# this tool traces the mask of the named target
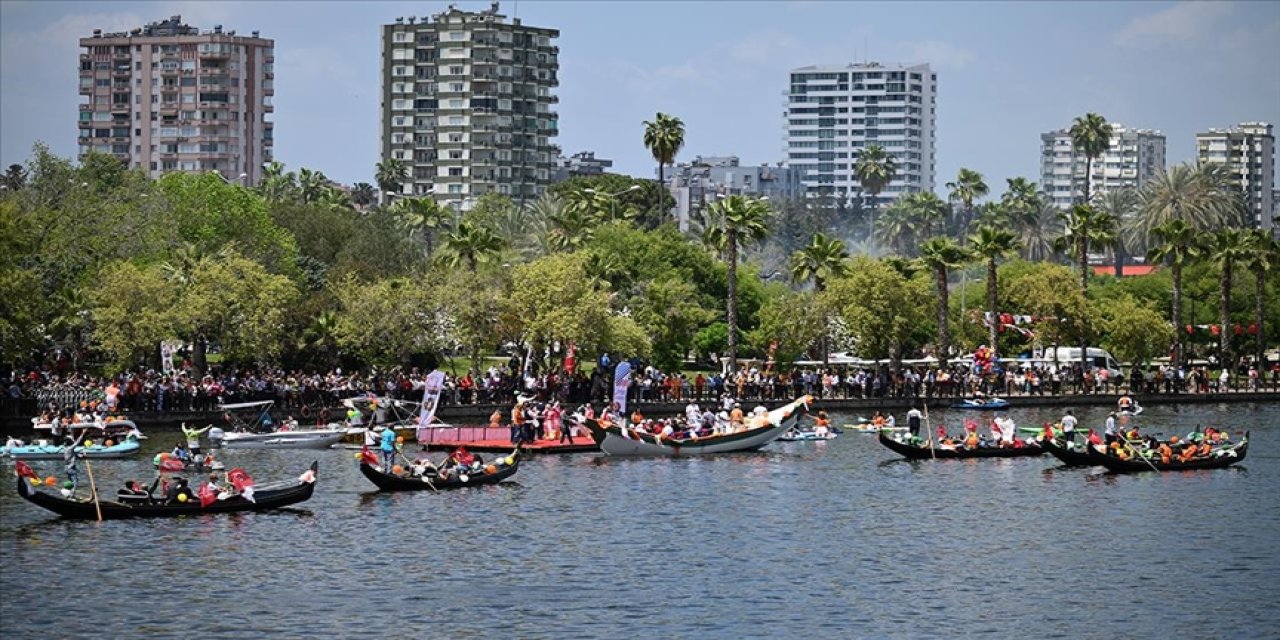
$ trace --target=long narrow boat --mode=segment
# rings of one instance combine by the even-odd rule
[[[802,409],[806,408],[811,398],[806,396],[767,413],[765,425],[735,433],[680,440],[662,438],[655,434],[644,433],[612,425],[605,425],[593,420],[586,421],[592,437],[597,442],[604,453],[614,456],[668,456],[673,457],[756,450],[779,438],[796,424]]]
[[[436,475],[427,475],[410,476],[385,473],[379,468],[362,461],[359,467],[363,475],[377,486],[379,490],[391,492],[400,491],[438,491],[497,484],[512,476],[519,470],[519,454],[511,454],[511,464],[494,464],[494,470],[491,474],[483,471],[466,474],[452,474],[448,479],[443,479]]]
[[[226,433],[221,446],[230,449],[326,449],[342,440],[346,430],[338,429],[313,430],[281,431],[266,433],[255,433],[233,432]]]
[[[106,500],[99,501],[102,519],[153,518],[203,514],[260,511],[276,509],[304,502],[311,498],[315,488],[315,481],[318,462],[312,462],[309,471],[295,481],[286,482],[284,487],[275,488],[271,485],[256,487],[253,502],[237,495],[202,506],[198,499],[185,502],[166,503],[162,501],[129,503]],[[93,500],[64,498],[31,488],[24,477],[18,479],[18,492],[25,499],[65,518],[94,520],[98,518],[98,510]]]
[[[892,438],[885,432],[881,432],[878,437],[879,443],[908,459],[935,459],[999,458],[1030,457],[1042,455],[1046,450],[1040,444],[1028,443],[1021,447],[982,447],[977,449],[957,448],[930,447],[900,442]]]
[[[1086,444],[1084,448],[1068,448],[1057,439],[1049,439],[1047,438],[1042,440],[1044,449],[1067,466],[1093,466],[1095,463],[1091,461],[1088,449],[1093,448]]]
[[[12,445],[4,447],[4,453],[12,458],[22,460],[62,460],[66,445],[56,445],[45,442],[28,445]],[[96,443],[91,446],[76,446],[76,452],[81,457],[92,459],[113,459],[127,457],[137,453],[142,445],[136,440],[131,438],[122,442],[108,446]]]
[[[950,408],[957,409],[986,410],[1004,410],[1009,408],[1011,404],[1007,401],[999,398],[984,399],[964,399],[961,403],[952,404]]]
[[[1114,473],[1125,473],[1149,471],[1170,471],[1224,468],[1244,460],[1247,454],[1249,433],[1247,432],[1239,442],[1216,449],[1208,457],[1194,458],[1183,463],[1174,458],[1168,463],[1164,463],[1158,458],[1132,458],[1124,460],[1093,448],[1089,449],[1090,463],[1103,466]]]

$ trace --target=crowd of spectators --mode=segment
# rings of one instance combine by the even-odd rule
[[[1236,377],[1200,366],[1176,370],[1166,364],[1145,372],[1133,367],[1127,376],[1102,370],[1082,371],[1079,367],[1040,365],[999,369],[955,365],[947,368],[908,366],[895,373],[888,367],[808,367],[774,372],[749,362],[730,376],[712,372],[665,372],[634,360],[629,399],[631,403],[706,401],[728,396],[745,400],[783,401],[806,394],[825,399],[866,399],[888,397],[961,397],[980,393],[991,396],[1129,393],[1196,393],[1280,388],[1280,364],[1263,373],[1251,368]],[[272,400],[280,410],[299,414],[303,419],[322,419],[345,398],[372,394],[413,401],[422,397],[426,371],[396,368],[385,372],[312,372],[214,367],[206,376],[141,370],[109,377],[43,368],[14,372],[4,381],[6,414],[31,413],[55,405],[66,409],[94,399],[107,401],[121,412],[214,412],[219,404]],[[519,360],[513,359],[505,365],[447,375],[441,405],[512,405],[518,396],[572,404],[606,401],[613,394],[612,363],[600,362],[591,373],[548,372],[538,375],[521,372]]]

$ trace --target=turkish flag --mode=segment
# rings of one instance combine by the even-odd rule
[[[19,460],[15,462],[15,471],[19,478],[38,478],[38,474],[31,469],[25,462]]]
[[[1210,331],[1212,336],[1219,336],[1221,333],[1221,327],[1215,324],[1210,326]]]
[[[1190,335],[1194,334],[1194,326],[1190,324],[1185,325],[1185,329],[1188,335]]]
[[[1248,329],[1249,335],[1258,335],[1258,325],[1255,323],[1251,323]]]
[[[210,484],[206,482],[202,486],[197,494],[199,498],[202,509],[203,508],[208,506],[216,501],[216,495]]]
[[[361,448],[361,462],[373,466],[377,466],[378,462],[377,456],[366,446]]]

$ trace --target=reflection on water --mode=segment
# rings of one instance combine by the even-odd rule
[[[310,502],[281,512],[102,523],[60,521],[16,497],[10,478],[0,490],[0,635],[6,638],[189,636],[243,638],[264,635],[347,637],[467,635],[603,637],[857,637],[970,635],[1074,637],[1262,637],[1280,627],[1274,596],[1280,591],[1280,455],[1276,446],[1280,407],[1227,406],[1149,407],[1139,423],[1171,433],[1213,423],[1254,430],[1249,459],[1229,470],[1120,476],[1059,466],[1053,458],[905,462],[870,437],[852,432],[830,442],[777,443],[757,453],[690,459],[615,459],[594,454],[526,459],[515,482],[453,492],[380,494],[358,473],[350,451],[236,451],[223,454],[229,467],[244,466],[261,482],[293,477],[319,457],[320,485]],[[109,495],[128,478],[153,478],[149,455],[173,438],[157,433],[143,458],[92,463],[102,492]],[[1056,418],[1057,413],[1014,410],[1008,413],[1023,425]],[[1099,425],[1106,412],[1075,410],[1083,425]],[[933,412],[950,427],[973,414]],[[56,463],[38,463],[40,474],[61,473]]]

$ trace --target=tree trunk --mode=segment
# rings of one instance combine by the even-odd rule
[[[658,181],[656,193],[657,197],[656,211],[660,218],[665,220],[665,216],[662,207],[664,199],[663,195],[664,185],[664,167],[662,162],[659,162],[658,171]]]
[[[1183,334],[1184,330],[1182,316],[1182,266],[1178,261],[1174,261],[1172,267],[1172,318],[1175,331],[1175,342],[1172,363],[1176,371],[1180,368],[1183,358]]]
[[[1113,250],[1114,264],[1114,274],[1116,278],[1122,278],[1124,274],[1124,266],[1125,256],[1123,244],[1118,237],[1115,241],[1115,245]]]
[[[935,272],[939,298],[938,313],[939,367],[946,369],[950,345],[950,336],[948,322],[948,313],[949,299],[947,285],[947,273],[945,267],[938,267]]]
[[[822,320],[822,334],[820,340],[820,347],[822,350],[822,358],[824,369],[829,367],[828,321],[828,317],[824,314]],[[814,278],[815,298],[825,290],[825,284],[822,278],[815,274]]]
[[[1230,307],[1233,263],[1229,260],[1225,260],[1222,266],[1220,308],[1220,330],[1219,337],[1220,363],[1223,368],[1233,369],[1230,347]]]
[[[998,336],[997,303],[998,290],[997,287],[997,267],[995,257],[990,257],[988,262],[987,277],[987,294],[988,312],[990,315],[990,320],[988,329],[989,337],[989,347],[999,354],[1000,350],[997,347]]]
[[[736,372],[737,356],[737,302],[736,298],[737,290],[736,266],[737,258],[737,230],[731,225],[726,229],[727,285],[727,331],[728,373]]]
[[[467,260],[470,271],[474,274],[477,270],[477,261],[475,256],[472,252],[467,255]]]
[[[1089,204],[1091,197],[1090,191],[1091,185],[1091,176],[1092,156],[1086,154],[1086,171],[1084,183],[1083,204]]]
[[[1087,230],[1086,228],[1076,240],[1082,291],[1087,292],[1089,263],[1088,262],[1088,249]]]
[[[1255,336],[1255,361],[1254,365],[1258,370],[1260,379],[1266,375],[1263,358],[1265,343],[1264,338],[1265,310],[1264,306],[1265,292],[1265,270],[1255,268],[1254,272],[1256,281],[1255,286],[1255,324],[1257,330]]]
[[[207,338],[202,334],[198,334],[193,342],[193,366],[196,370],[197,377],[203,377],[207,370]]]

